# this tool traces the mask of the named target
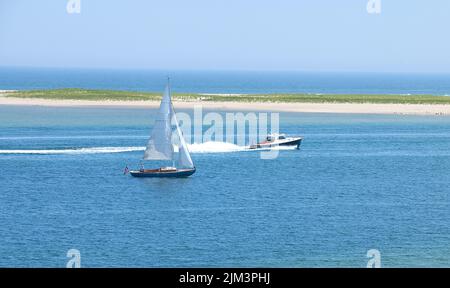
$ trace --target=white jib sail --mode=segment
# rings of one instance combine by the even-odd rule
[[[172,130],[171,126],[172,108],[169,86],[167,85],[157,114],[155,123],[149,140],[144,154],[144,160],[173,160],[174,151],[172,143]]]
[[[177,133],[179,137],[180,144],[179,149],[179,165],[182,167],[188,168],[192,168],[195,166],[194,165],[187,147],[187,145],[184,138],[176,117],[176,114],[173,109],[173,105],[172,108],[172,112],[176,126]]]

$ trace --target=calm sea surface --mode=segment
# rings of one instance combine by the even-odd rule
[[[272,267],[337,266],[366,267],[368,249],[379,249],[383,266],[450,266],[450,117],[312,114],[280,114],[281,130],[286,133],[305,137],[301,150],[283,150],[275,160],[261,160],[259,152],[205,149],[193,149],[192,157],[198,169],[196,174],[186,179],[137,179],[123,174],[124,165],[137,166],[150,131],[155,111],[142,109],[53,108],[0,106],[0,266],[34,266],[65,267],[67,250],[74,248],[81,252],[81,265],[85,267],[148,266],[168,267],[179,266],[268,266]],[[1,77],[0,89],[42,88],[40,81],[8,82]],[[225,92],[222,87],[204,88],[194,82],[189,89],[179,83],[178,90]],[[416,83],[417,93],[431,90]],[[154,89],[130,84],[129,89]],[[233,85],[227,92],[243,89]],[[161,90],[161,79],[154,91]],[[442,91],[448,91],[448,86],[443,84]],[[77,79],[85,84],[90,79]]]

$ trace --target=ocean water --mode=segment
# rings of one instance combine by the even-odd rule
[[[450,117],[432,116],[366,115],[284,113],[280,115],[281,132],[305,137],[300,150],[281,150],[277,159],[262,160],[258,151],[243,151],[232,144],[192,145],[192,156],[198,172],[186,179],[138,179],[123,174],[124,165],[137,166],[150,131],[155,110],[105,108],[57,108],[0,106],[0,267],[65,267],[67,250],[74,248],[80,250],[82,267],[301,267],[365,267],[368,260],[366,254],[369,249],[379,249],[382,267],[450,267]]]
[[[410,74],[388,73],[349,73],[341,72],[337,73],[285,72],[231,71],[197,71],[127,70],[48,69],[36,68],[10,68],[0,67],[0,89],[11,90],[45,89],[62,88],[86,88],[160,92],[165,85],[167,76],[171,77],[172,90],[176,92],[211,93],[321,93],[328,94],[333,93],[344,94],[348,93],[355,94],[419,94],[450,95],[450,74]]]

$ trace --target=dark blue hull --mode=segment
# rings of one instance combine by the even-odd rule
[[[291,141],[280,143],[260,143],[250,146],[249,149],[260,149],[276,147],[281,146],[290,146],[290,147],[294,146],[297,148],[295,149],[300,149],[301,141],[302,143],[302,138],[298,138],[298,139]]]
[[[297,149],[300,149],[301,141],[302,143],[302,138],[295,140],[290,142],[279,144],[279,146],[296,146]]]
[[[192,169],[178,169],[175,171],[162,171],[159,169],[148,170],[130,171],[130,174],[134,177],[158,178],[175,178],[188,177],[195,173],[196,169],[194,168]]]

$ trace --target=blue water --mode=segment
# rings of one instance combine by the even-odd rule
[[[365,267],[367,249],[379,249],[383,267],[450,266],[450,117],[281,113],[281,131],[305,137],[301,150],[280,151],[279,157],[273,160],[261,160],[259,152],[192,153],[198,171],[188,179],[136,179],[122,173],[125,165],[136,165],[142,155],[141,151],[117,153],[17,154],[0,152],[0,266],[64,267],[67,261],[66,252],[72,248],[80,250],[82,267],[175,267],[182,266]],[[155,111],[142,109],[57,108],[0,106],[0,150],[65,150],[98,147],[138,147],[145,145]]]
[[[220,71],[173,71],[129,70],[48,69],[36,68],[0,68],[0,90],[15,90],[65,88],[81,88],[106,89],[161,92],[166,82],[166,77],[171,76],[172,90],[182,92],[213,93],[319,93],[328,94],[332,93],[397,94],[421,94],[450,95],[450,74],[406,74],[384,73],[329,73],[292,72]]]

